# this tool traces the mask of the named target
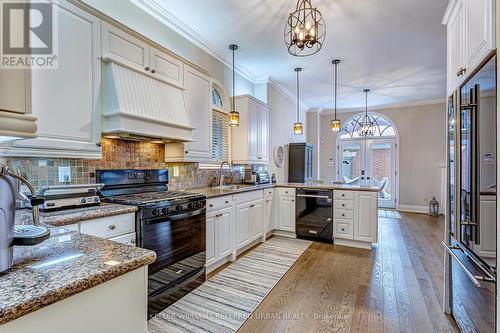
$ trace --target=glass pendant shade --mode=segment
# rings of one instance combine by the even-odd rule
[[[294,134],[297,135],[302,135],[303,133],[303,127],[302,123],[298,122],[296,123],[294,123]]]
[[[229,114],[229,126],[232,127],[236,127],[240,125],[240,117],[239,112],[233,111],[232,110]]]
[[[331,120],[330,124],[331,132],[336,132],[340,131],[341,125],[341,124],[340,120],[336,119],[332,120]]]
[[[239,112],[236,111],[235,102],[235,52],[238,48],[238,46],[234,44],[230,44],[229,48],[232,52],[232,59],[233,63],[232,70],[232,96],[231,111],[229,114],[229,127],[238,127],[240,124],[240,117]]]

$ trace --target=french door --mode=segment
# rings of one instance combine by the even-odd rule
[[[395,208],[397,200],[397,173],[396,169],[397,151],[397,143],[396,138],[382,139],[370,139],[338,140],[337,168],[337,179],[354,185],[373,185],[382,187],[379,193],[379,206],[386,208]]]

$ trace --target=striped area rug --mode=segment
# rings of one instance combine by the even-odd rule
[[[209,332],[220,333],[237,331],[245,321],[301,255],[313,243],[309,241],[280,237],[273,237],[250,252],[208,280],[192,292],[170,306],[148,322],[148,329],[150,333],[201,332]]]

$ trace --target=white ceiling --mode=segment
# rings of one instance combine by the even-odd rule
[[[323,13],[327,29],[327,36],[323,49],[314,56],[299,58],[289,55],[283,41],[284,26],[287,16],[295,7],[296,0],[246,0],[242,1],[216,0],[141,0],[159,7],[165,16],[169,16],[192,32],[216,53],[229,57],[228,44],[235,43],[241,47],[237,52],[237,62],[259,80],[269,77],[295,93],[295,67],[299,66],[304,68],[301,74],[301,100],[311,108],[331,108],[333,104],[332,95],[333,66],[330,61],[337,57],[342,60],[339,66],[339,96],[338,105],[340,109],[364,107],[363,88],[370,88],[369,106],[380,106],[443,98],[446,94],[446,30],[440,23],[448,0],[313,0],[313,4]]]

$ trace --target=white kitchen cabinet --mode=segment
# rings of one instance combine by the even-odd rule
[[[452,94],[466,78],[470,74],[482,63],[490,52],[495,48],[494,33],[495,26],[493,8],[493,0],[451,0],[448,5],[443,21],[447,28],[447,62],[448,94]]]
[[[261,199],[253,202],[250,206],[250,211],[249,232],[250,232],[249,236],[250,242],[260,238],[263,234],[263,219],[264,207],[263,200]]]
[[[109,238],[109,240],[124,244],[130,245],[132,246],[136,246],[136,233],[134,232],[111,238]]]
[[[277,208],[276,201],[278,201],[274,199],[274,189],[268,189],[264,191],[264,207],[263,212],[264,238],[266,234],[275,229],[275,222],[277,219]]]
[[[217,210],[206,214],[206,263],[207,267],[211,265],[216,262],[217,258],[216,250],[217,236],[216,225],[216,221],[218,214]]]
[[[474,252],[478,253],[481,257],[494,259],[496,256],[496,234],[491,232],[491,230],[494,230],[496,222],[496,195],[480,195],[480,207],[479,215],[480,219],[479,228],[479,244],[474,244]]]
[[[58,17],[58,36],[59,40],[58,59],[58,68],[50,70],[32,70],[30,74],[30,80],[26,79],[27,101],[23,102],[27,109],[30,104],[33,116],[37,117],[37,138],[17,141],[4,146],[0,148],[0,155],[40,157],[64,157],[101,159],[100,134],[100,101],[99,96],[101,76],[100,49],[100,20],[87,12],[65,1],[60,1],[53,4],[59,6]],[[23,108],[22,94],[17,94],[12,96],[11,106]],[[20,84],[24,78],[20,76],[15,76],[15,84]]]
[[[124,214],[88,220],[80,222],[80,232],[86,234],[98,237],[105,238],[112,238],[123,235],[131,233],[135,233],[135,214]]]
[[[232,157],[233,163],[244,164],[267,164],[269,161],[269,110],[266,104],[249,95],[244,95],[235,97],[236,110],[240,113],[240,126],[232,128]]]
[[[212,120],[211,107],[212,80],[205,74],[187,65],[185,66],[184,79],[186,89],[184,95],[187,108],[191,121],[191,125],[194,129],[192,133],[194,142],[166,144],[166,162],[213,162],[212,151],[212,128],[211,124]]]
[[[279,209],[278,218],[278,222],[277,229],[284,231],[295,232],[295,217],[296,219],[295,212],[296,212],[295,205],[295,197],[285,196],[281,196],[278,200]]]
[[[493,8],[493,0],[464,0],[465,27],[464,31],[465,35],[464,43],[465,51],[465,68],[467,68],[467,72],[470,73],[480,64],[494,47],[494,39]]]
[[[378,201],[377,192],[361,191],[355,191],[355,199],[357,208],[355,212],[354,225],[354,240],[365,242],[376,243],[378,235]]]
[[[235,220],[236,234],[236,248],[238,249],[243,247],[250,243],[250,223],[251,209],[250,207],[251,203],[244,203],[236,206]]]
[[[180,60],[149,44],[145,41],[130,34],[110,24],[103,22],[101,31],[102,39],[102,56],[105,61],[114,61],[140,72],[183,89],[184,84],[183,79],[184,75],[183,70],[184,65]]]
[[[29,104],[30,100],[28,85],[30,84],[30,70],[10,69],[0,69],[0,110],[5,110],[22,114],[30,113],[31,109]]]
[[[233,251],[233,226],[235,222],[233,204],[231,196],[227,196],[208,200],[206,205],[208,206],[206,220],[206,265],[212,270],[216,268],[212,265],[216,263],[222,264],[225,263],[221,260],[228,257]]]

